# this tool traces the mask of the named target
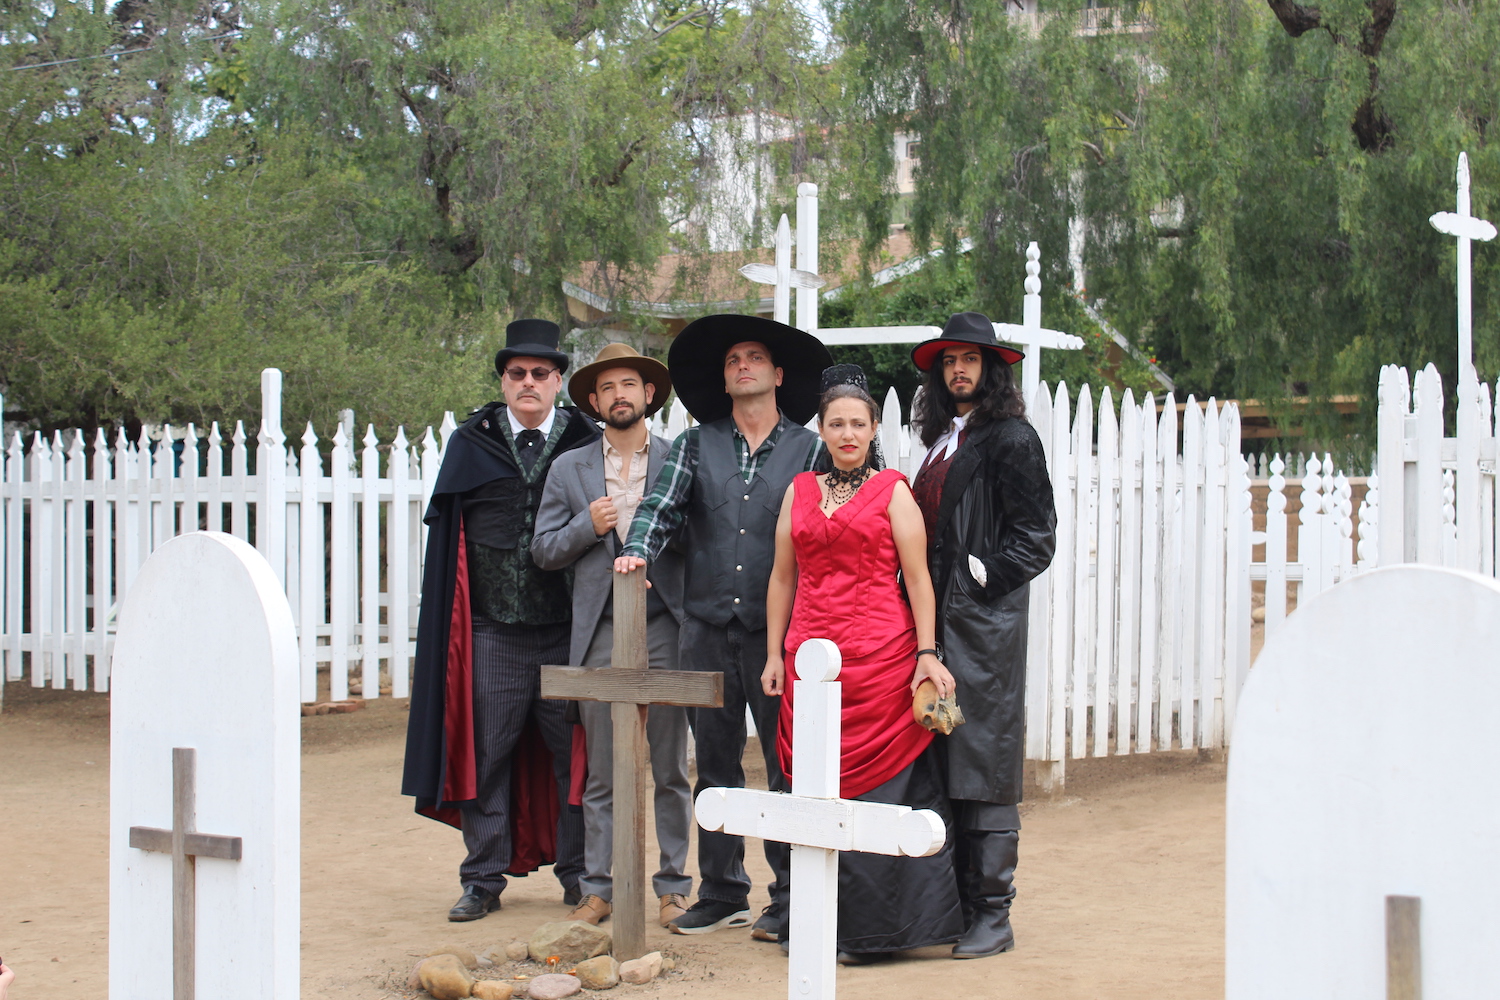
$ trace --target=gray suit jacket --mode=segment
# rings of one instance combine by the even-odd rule
[[[550,468],[537,516],[531,550],[534,561],[545,571],[574,566],[572,625],[570,663],[581,664],[613,588],[613,561],[621,546],[613,530],[602,539],[595,535],[588,504],[605,495],[604,458],[600,441],[559,455]],[[684,559],[670,544],[648,568],[648,580],[679,624],[683,621]],[[649,494],[660,474],[672,442],[652,434],[645,491]]]

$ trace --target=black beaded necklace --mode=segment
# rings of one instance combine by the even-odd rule
[[[825,510],[831,510],[849,501],[870,476],[873,470],[866,464],[850,470],[833,469],[828,472],[825,479],[827,494],[821,505]]]

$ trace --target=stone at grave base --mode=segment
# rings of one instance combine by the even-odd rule
[[[620,965],[611,955],[601,955],[576,964],[574,972],[583,987],[593,990],[611,989],[620,983],[619,974]]]
[[[418,960],[409,974],[406,986],[410,990],[422,989],[420,975],[421,966],[426,961],[426,957]]]
[[[512,985],[506,982],[491,980],[485,980],[475,983],[471,995],[478,1000],[511,1000],[514,994],[514,989]]]
[[[676,967],[675,959],[669,956],[664,956],[662,960],[662,971],[674,971]]]
[[[470,997],[474,981],[466,967],[458,957],[448,954],[442,954],[430,957],[422,962],[418,971],[421,986],[436,1000],[463,1000]]]
[[[564,974],[543,974],[531,980],[528,986],[528,995],[531,1000],[560,1000],[579,992],[582,986],[578,978]]]
[[[663,966],[663,955],[658,951],[624,963],[620,967],[620,979],[624,982],[634,984],[643,984],[649,982],[661,973]]]
[[[529,947],[526,941],[517,940],[511,942],[504,947],[504,954],[507,959],[511,961],[521,961],[526,960],[529,956]]]
[[[543,963],[554,956],[566,966],[609,952],[612,945],[612,937],[608,931],[581,921],[556,921],[541,925],[533,934],[528,943],[528,950],[531,960]]]
[[[443,955],[450,955],[459,959],[468,970],[474,970],[478,964],[477,957],[471,950],[460,945],[452,944],[444,944],[428,952],[428,957]]]

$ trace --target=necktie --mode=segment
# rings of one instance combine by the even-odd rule
[[[517,447],[523,462],[528,472],[533,468],[542,449],[543,439],[539,430],[533,429],[522,430],[517,439]]]

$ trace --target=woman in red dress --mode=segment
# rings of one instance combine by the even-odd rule
[[[841,651],[842,721],[841,796],[935,810],[952,825],[932,734],[917,724],[912,713],[913,693],[922,680],[931,679],[945,696],[955,685],[935,648],[935,599],[928,568],[924,522],[904,476],[894,469],[879,470],[871,454],[879,413],[856,366],[837,366],[824,375],[852,379],[826,388],[819,410],[820,432],[833,462],[830,472],[798,474],[783,498],[767,601],[768,658],[762,681],[767,695],[782,695],[777,751],[789,778],[795,771],[795,747],[791,746],[795,652],[807,638],[831,638]],[[839,962],[857,965],[889,957],[894,952],[956,941],[963,932],[950,842],[937,854],[923,859],[842,853],[839,876]]]

